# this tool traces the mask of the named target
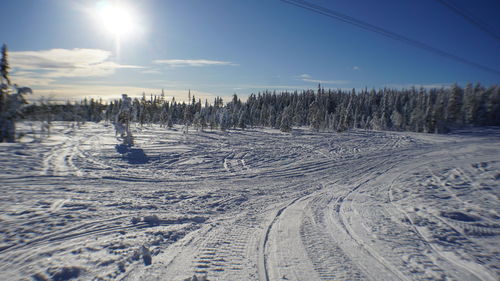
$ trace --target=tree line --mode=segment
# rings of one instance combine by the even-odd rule
[[[227,130],[237,128],[242,129],[259,126],[276,128],[287,133],[297,126],[308,126],[317,131],[343,131],[353,128],[376,130],[387,130],[435,133],[444,133],[452,129],[468,126],[500,126],[500,86],[485,87],[479,84],[468,84],[463,88],[455,84],[448,88],[426,88],[362,90],[323,89],[320,84],[316,90],[290,91],[277,92],[266,91],[250,95],[244,103],[235,93],[230,101],[225,104],[219,96],[212,101],[197,99],[189,93],[189,102],[177,102],[174,98],[168,101],[163,94],[151,95],[133,99],[127,110],[130,121],[142,124],[159,124],[166,127],[171,127],[175,124],[181,124],[186,128],[193,127],[200,130],[211,129]],[[105,104],[102,100],[86,99],[79,102],[60,104],[40,103],[27,106],[23,112],[27,119],[51,121],[55,120],[85,122],[113,121],[122,107],[122,100],[115,100]]]

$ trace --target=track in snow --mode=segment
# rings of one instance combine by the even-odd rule
[[[53,274],[76,266],[80,278],[110,280],[183,280],[195,274],[213,280],[439,280],[496,280],[500,275],[499,241],[500,229],[499,200],[500,160],[498,130],[492,129],[445,136],[418,134],[354,131],[343,133],[317,133],[299,129],[290,134],[264,129],[222,132],[191,132],[187,135],[176,129],[169,130],[155,126],[133,128],[139,161],[130,155],[122,155],[116,147],[117,140],[110,125],[88,123],[77,129],[66,123],[55,123],[51,137],[36,143],[27,142],[0,146],[0,156],[7,161],[2,164],[0,222],[0,276],[2,280],[17,280],[23,278],[50,278]],[[141,249],[144,245],[151,251],[153,263],[146,267],[142,261]]]

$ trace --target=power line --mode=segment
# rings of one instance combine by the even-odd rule
[[[483,31],[488,34],[495,39],[499,41],[500,41],[500,37],[485,24],[479,20],[478,20],[471,16],[471,13],[463,9],[461,9],[449,1],[443,0],[434,0],[440,3],[455,13],[459,15],[465,19],[467,21],[472,24],[476,26]]]
[[[300,0],[280,0],[280,1],[329,17],[361,28],[405,43],[438,55],[472,66],[497,75],[500,75],[500,71],[467,59],[455,55],[421,42],[382,28],[362,21],[354,18],[315,4]]]

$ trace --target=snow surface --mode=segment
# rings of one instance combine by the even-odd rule
[[[38,130],[40,123],[23,123],[18,126],[26,134],[19,144],[0,144],[0,280],[197,280],[372,280],[498,280],[500,276],[500,129],[484,128],[443,135],[379,132],[356,130],[340,133],[318,133],[296,128],[290,135],[267,129],[182,133],[181,127],[169,130],[155,126],[133,127],[135,146],[131,149],[120,147],[110,123],[87,123],[78,128],[70,123],[55,122],[48,137]]]

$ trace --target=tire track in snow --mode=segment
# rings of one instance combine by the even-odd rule
[[[398,157],[394,158],[394,155],[385,153],[379,154],[371,159],[364,159],[357,165],[351,166],[357,168],[348,170],[346,175],[338,174],[337,178],[352,177],[352,174],[359,175],[362,178],[354,181],[355,187],[348,189],[346,194],[339,193],[328,195],[333,198],[328,200],[322,198],[313,204],[311,204],[315,215],[311,221],[323,226],[330,237],[331,242],[329,245],[339,243],[346,252],[350,258],[343,258],[346,260],[353,260],[347,264],[358,264],[366,273],[366,274],[375,280],[396,280],[398,279],[405,280],[406,278],[399,270],[386,261],[364,241],[359,239],[354,231],[350,226],[350,222],[345,219],[345,203],[353,200],[350,198],[356,195],[360,186],[372,180],[378,176],[385,173],[392,166],[409,156],[402,152]],[[328,273],[325,278],[350,279],[346,276],[358,276],[358,279],[366,279],[360,276],[365,276],[359,270],[343,275],[338,272],[327,272],[330,267],[327,263],[320,267],[322,271]],[[312,251],[311,259],[318,258],[318,264],[324,261],[317,257],[318,252]],[[304,238],[305,244],[310,239]],[[326,200],[323,203],[321,199]]]
[[[346,217],[346,213],[352,212],[353,210],[348,203],[352,202],[352,198],[359,190],[362,185],[371,181],[373,176],[366,178],[359,183],[353,188],[349,189],[347,193],[338,195],[334,200],[332,200],[328,207],[321,210],[319,208],[320,216],[324,218],[326,227],[330,235],[334,235],[340,246],[345,252],[358,266],[368,276],[373,280],[408,280],[406,276],[390,263],[367,243],[362,239],[358,235],[351,225],[352,221]],[[368,167],[368,173],[369,175],[373,167]],[[384,167],[379,162],[377,167]],[[376,170],[375,175],[381,173]],[[356,217],[360,214],[354,214]]]
[[[242,280],[251,278],[245,270],[252,266],[253,262],[249,258],[247,254],[247,246],[251,237],[251,233],[256,229],[250,225],[233,224],[231,228],[224,228],[217,230],[206,240],[200,248],[200,252],[194,260],[195,274],[207,275],[211,278],[219,279],[229,275],[236,280]]]
[[[121,216],[114,218],[84,223],[54,232],[47,233],[35,238],[0,251],[1,255],[0,271],[5,271],[13,265],[20,269],[30,265],[26,261],[38,258],[48,252],[58,249],[60,243],[63,242],[73,241],[73,243],[80,243],[84,242],[91,236],[101,236],[133,228],[148,226],[147,224],[133,225],[123,225],[122,219],[127,216]]]
[[[61,144],[56,144],[55,146],[44,158],[42,170],[42,175],[60,176],[64,176],[73,175],[80,177],[84,174],[82,172],[74,163],[74,159],[75,155],[79,153],[78,147],[79,147],[81,141],[81,137],[72,134],[64,137],[71,137],[71,139],[67,139]]]
[[[273,216],[272,214],[272,219],[270,223],[266,227],[263,236],[260,241],[259,250],[258,265],[258,269],[260,280],[269,281],[268,256],[267,251],[270,233],[273,226],[276,222],[281,214],[282,214],[284,210],[303,197],[299,197],[294,199],[283,207],[277,210]]]
[[[374,179],[360,184],[357,188],[342,199],[342,204],[338,206],[342,224],[352,238],[357,241],[375,257],[403,279],[407,276],[421,276],[417,278],[447,279],[443,270],[431,259],[424,253],[430,249],[429,245],[420,243],[419,235],[419,231],[413,231],[399,222],[400,214],[397,214],[399,211],[384,202],[384,183],[388,179],[381,179],[379,180],[375,177]],[[383,257],[378,254],[381,246],[374,248],[368,244],[370,234],[375,229],[375,234],[381,233],[380,235],[386,239],[396,239],[399,241],[415,241],[412,243],[402,244],[398,243],[393,246],[392,254],[385,253]],[[364,220],[372,225],[367,227],[359,218],[364,218],[367,213],[360,213],[358,206],[371,210],[368,217]],[[375,198],[379,200],[375,207],[369,208],[366,203],[367,198]],[[412,164],[407,167],[403,165],[405,171],[398,173],[396,177],[404,175],[406,171],[413,169]],[[391,176],[391,171],[395,166],[382,173],[386,178]],[[404,265],[401,264],[402,257]],[[390,198],[387,202],[391,202]]]
[[[300,233],[307,250],[309,257],[313,264],[315,270],[318,274],[321,280],[368,280],[367,276],[359,269],[337,244],[337,241],[333,240],[324,229],[320,228],[317,222],[314,221],[314,218],[306,218],[300,229]]]
[[[308,196],[303,197],[285,208],[273,225],[270,234],[267,264],[269,264],[267,272],[271,280],[285,279],[290,280],[366,280],[367,278],[345,254],[338,245],[336,240],[331,236],[318,219],[322,220],[322,216],[314,212],[327,205],[330,198],[323,191],[319,191]]]
[[[395,136],[389,133],[353,132],[342,134],[308,134],[287,135],[237,131],[233,134],[203,133],[179,137],[167,130],[154,132],[145,127],[137,137],[138,144],[150,158],[150,162],[141,166],[128,163],[117,154],[107,135],[90,140],[100,125],[89,124],[92,132],[83,134],[78,148],[71,150],[72,143],[67,143],[67,175],[71,176],[71,163],[84,172],[85,179],[70,182],[89,200],[104,195],[103,185],[113,192],[110,200],[121,204],[110,204],[109,210],[99,209],[107,217],[121,214],[142,216],[151,213],[165,214],[171,201],[181,202],[168,212],[199,214],[210,218],[200,231],[187,229],[186,239],[165,242],[157,247],[165,253],[154,257],[152,266],[145,267],[139,262],[127,269],[127,276],[137,276],[138,280],[150,279],[153,267],[158,280],[180,280],[193,274],[208,275],[209,280],[256,280],[264,273],[262,280],[288,279],[313,280],[366,279],[370,278],[379,280],[425,278],[418,270],[440,270],[428,258],[427,248],[414,248],[407,257],[400,253],[406,248],[391,244],[384,240],[396,239],[403,244],[423,238],[404,222],[398,221],[404,216],[394,207],[387,207],[387,183],[394,173],[385,169],[395,165],[407,163],[404,159],[418,153],[416,147],[403,137]],[[63,247],[89,239],[107,237],[118,231],[131,229],[132,235],[146,232],[158,237],[165,233],[160,225],[157,231],[126,228],[129,224],[98,223],[102,217],[82,217],[82,222],[71,219],[66,228],[93,221],[97,223],[68,233],[56,231],[56,240],[26,240],[31,244],[2,252],[2,262],[5,256],[14,257],[19,253],[23,267],[33,265],[38,255],[27,255],[32,245],[37,253],[50,249],[57,244]],[[46,200],[46,212],[52,205],[54,218],[47,222],[55,223],[68,209],[65,203]],[[50,199],[61,198],[59,178],[50,179],[46,177],[43,188],[54,189]],[[282,246],[294,244],[278,239],[286,235],[288,230],[294,233],[294,239],[303,249],[295,252]],[[371,225],[363,216],[361,202],[381,217]],[[389,231],[385,237],[380,230],[370,241],[365,234],[375,223]],[[224,192],[213,205],[206,202],[206,188],[213,188],[214,193]],[[38,218],[16,211],[12,216],[24,222]],[[321,193],[313,193],[314,189],[305,186],[334,181],[324,187]],[[177,194],[182,189],[194,192],[186,198]],[[380,245],[387,245],[397,253],[380,251]],[[410,267],[413,272],[401,268],[401,258]],[[303,268],[309,268],[310,278],[298,272]],[[241,197],[249,201],[242,205],[234,203]],[[95,163],[103,163],[98,168],[112,167],[106,170],[95,169]],[[441,219],[450,224],[449,218],[429,218],[435,221]],[[371,272],[365,268],[372,263],[375,269]],[[460,228],[464,221],[449,225]],[[98,176],[94,179],[86,179],[95,172]],[[388,172],[390,178],[378,179]],[[104,270],[96,269],[100,275],[104,276]],[[224,143],[220,146],[216,143],[220,138]],[[295,217],[294,225],[286,225]],[[152,195],[150,190],[155,188],[159,190]],[[109,178],[122,180],[119,184]],[[287,276],[280,276],[279,272],[286,272]],[[171,193],[160,193],[168,188]],[[397,276],[398,270],[405,277]],[[225,157],[227,167],[229,171],[224,168]],[[283,261],[293,256],[294,260]],[[383,162],[394,157],[394,161]],[[359,184],[363,185],[352,191]]]
[[[414,211],[410,213],[405,209],[402,208],[402,203],[396,203],[394,197],[394,183],[406,173],[402,172],[394,179],[389,188],[389,197],[392,205],[404,215],[405,219],[411,223],[411,226],[433,252],[440,256],[443,260],[438,265],[447,270],[447,273],[453,275],[456,279],[466,278],[469,280],[496,280],[493,276],[477,264],[490,264],[495,261],[477,260],[472,263],[470,254],[475,259],[482,256],[485,252],[489,252],[489,250],[478,245],[474,241],[466,231],[470,225],[465,223],[452,223],[442,217],[443,213],[437,214],[429,212],[425,210],[418,210],[418,214]],[[457,197],[449,187],[453,185],[441,179],[447,176],[445,172],[438,176],[435,169],[431,171],[428,164],[440,166],[449,167],[450,158],[441,159],[443,158],[412,168],[418,172],[420,170],[427,171],[431,178],[430,184],[433,193],[439,194],[441,188],[443,192],[452,193],[452,198],[458,201],[461,206],[466,205],[470,205],[470,203]],[[457,244],[467,248],[467,252],[461,252],[461,249],[447,248],[446,241],[452,241],[453,245]],[[478,233],[491,233],[491,231],[483,230],[477,226]],[[486,218],[484,218],[492,224],[488,226],[500,226],[496,223]],[[474,161],[473,158],[467,160],[467,162]],[[478,207],[474,210],[480,210],[484,208]],[[461,215],[460,209],[455,210]],[[453,171],[461,168],[456,168],[451,171]],[[463,226],[462,230],[458,225]]]
[[[367,278],[352,262],[348,257],[342,254],[342,250],[336,246],[336,241],[320,230],[316,223],[311,222],[315,219],[306,218],[300,228],[301,230],[302,241],[308,250],[308,254],[320,279],[325,280],[348,280],[354,278],[362,280]],[[301,165],[295,169],[290,169],[295,171],[302,169],[303,172],[319,173],[321,171],[330,170],[336,161],[324,153],[320,153],[327,160],[322,160],[312,163],[311,169],[301,163]],[[379,277],[384,275],[386,280],[395,279],[394,276],[405,277],[396,270],[386,263],[382,261],[380,257],[375,257],[375,260],[382,263],[382,269],[379,268]],[[296,198],[293,202],[279,210],[267,230],[263,240],[265,245],[260,247],[266,249],[269,234],[283,212],[284,212],[300,198]],[[260,256],[259,271],[261,280],[269,280],[269,271],[266,267],[268,263],[265,252]],[[371,163],[368,165],[364,164],[357,170],[364,170],[371,171],[374,167],[383,166],[379,163],[375,164]],[[327,204],[317,204],[320,202],[315,202],[316,211],[322,209]],[[322,240],[321,247],[315,247],[317,240]],[[323,220],[324,213],[314,218]],[[392,273],[380,273],[388,270]],[[275,273],[275,278],[282,278]],[[356,174],[363,174],[363,172],[357,171]],[[310,231],[313,227],[315,231]],[[353,173],[353,171],[348,172]]]

